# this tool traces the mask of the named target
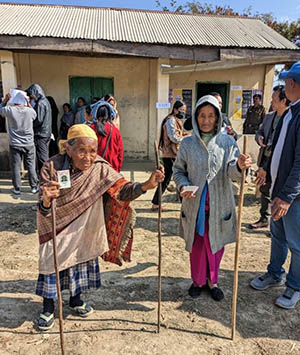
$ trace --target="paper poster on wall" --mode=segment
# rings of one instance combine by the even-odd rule
[[[186,105],[186,118],[187,118],[191,117],[193,108],[192,93],[193,95],[192,89],[183,89],[182,91],[182,95],[183,101]]]
[[[171,105],[173,101],[173,89],[169,89],[169,94],[168,101]]]
[[[183,100],[182,93],[182,89],[173,89],[173,99],[174,103],[176,101],[181,101]]]
[[[171,106],[172,105],[168,102],[156,102],[156,108],[159,109],[169,109]]]
[[[242,109],[242,118],[246,118],[246,113],[249,107],[252,103],[252,90],[243,90],[243,94]]]
[[[172,93],[172,105],[176,102],[174,101],[183,101],[186,105],[187,109],[186,114],[187,118],[191,116],[192,115],[193,105],[193,91],[192,89],[170,89],[169,92],[169,100]]]
[[[238,90],[242,90],[242,86],[231,86],[231,90],[234,91]]]
[[[234,98],[234,111],[233,118],[242,118],[242,111],[243,91],[241,90],[234,90],[233,94]]]

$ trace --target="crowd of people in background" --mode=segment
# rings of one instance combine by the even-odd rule
[[[34,84],[25,90],[18,90],[16,97],[12,98],[10,94],[6,95],[0,107],[0,115],[7,119],[8,127],[11,164],[13,176],[13,187],[10,191],[15,195],[21,195],[21,172],[23,160],[25,170],[27,170],[32,193],[38,193],[38,176],[43,165],[51,157],[59,153],[59,140],[67,139],[69,128],[76,124],[85,124],[89,126],[96,132],[98,139],[98,154],[109,162],[116,171],[120,172],[123,162],[123,144],[120,130],[120,118],[117,109],[117,102],[112,94],[106,94],[103,98],[93,97],[89,105],[83,97],[77,97],[76,106],[74,111],[69,103],[63,103],[63,114],[58,123],[59,110],[53,97],[45,95],[44,91],[40,85]]]
[[[227,117],[222,114],[222,96],[218,93],[211,93],[197,102],[193,115],[182,124],[179,120],[185,116],[185,106],[183,102],[175,102],[172,112],[162,121],[160,143],[165,169],[165,177],[162,187],[162,193],[166,189],[173,173],[177,189],[180,193],[182,204],[180,219],[180,233],[186,244],[186,249],[190,254],[191,277],[193,282],[188,292],[192,298],[199,297],[203,288],[208,288],[214,300],[219,301],[224,298],[224,293],[218,285],[218,272],[225,245],[235,239],[236,228],[235,205],[232,192],[231,181],[238,178],[242,169],[251,168],[251,160],[249,156],[240,154],[235,141],[238,137]],[[287,310],[295,307],[300,298],[300,244],[298,236],[300,204],[300,160],[299,156],[300,142],[300,62],[296,62],[289,71],[281,73],[280,77],[286,83],[273,88],[271,107],[267,114],[262,102],[262,96],[258,94],[253,95],[253,104],[248,108],[243,126],[243,134],[253,134],[260,148],[257,164],[257,183],[260,187],[261,197],[260,219],[248,227],[255,229],[268,227],[271,215],[271,257],[266,273],[255,278],[250,284],[256,291],[283,285],[285,272],[283,268],[289,249],[291,253],[291,263],[286,278],[286,289],[275,301],[276,305]],[[158,209],[158,189],[152,201],[152,209]],[[186,134],[193,128],[193,135]]]
[[[120,119],[115,98],[109,93],[102,98],[94,97],[89,105],[83,97],[78,97],[74,111],[69,103],[64,104],[59,130],[57,124],[59,111],[53,98],[46,95],[38,84],[33,84],[27,90],[19,92],[12,98],[8,93],[0,107],[0,114],[7,118],[8,122],[10,151],[13,175],[13,193],[19,196],[21,187],[21,163],[23,156],[32,194],[39,191],[38,182],[39,174],[42,168],[40,179],[43,185],[38,214],[39,236],[46,236],[50,227],[49,212],[52,197],[58,198],[65,204],[69,203],[68,194],[59,195],[59,184],[47,181],[48,157],[54,155],[53,159],[57,169],[66,166],[71,172],[71,179],[77,179],[74,168],[79,171],[81,185],[85,187],[84,193],[78,195],[79,200],[91,206],[98,203],[93,197],[107,192],[112,199],[130,201],[161,183],[163,194],[173,176],[182,203],[180,215],[180,235],[185,239],[185,248],[189,252],[192,283],[188,291],[192,298],[198,298],[204,288],[208,289],[213,299],[220,302],[225,296],[218,283],[219,268],[225,245],[235,240],[237,226],[232,181],[240,179],[242,170],[251,168],[253,159],[247,154],[240,154],[237,142],[239,136],[234,130],[228,117],[221,111],[223,102],[221,93],[213,92],[200,98],[196,105],[192,116],[186,119],[186,104],[177,100],[161,125],[159,144],[164,170],[156,170],[144,184],[133,184],[125,181],[120,174],[123,162],[123,145],[120,129]],[[300,62],[296,62],[290,70],[280,74],[285,84],[273,88],[271,111],[266,114],[259,93],[253,96],[253,105],[248,108],[243,127],[243,134],[255,134],[256,141],[260,148],[258,159],[257,182],[261,192],[260,219],[249,226],[254,229],[268,227],[270,221],[272,240],[270,261],[266,273],[251,280],[251,285],[256,291],[283,285],[285,272],[283,266],[289,249],[291,254],[290,268],[286,278],[286,289],[276,300],[276,305],[286,309],[294,308],[300,298],[300,242],[298,237],[300,225]],[[37,293],[44,297],[44,309],[39,320],[40,329],[49,329],[53,325],[55,292],[49,292],[54,281],[48,269],[47,260],[43,257],[47,270],[46,277],[41,271],[38,282]],[[70,294],[70,305],[81,316],[89,315],[93,309],[80,300],[81,288]],[[96,276],[94,288],[100,287],[98,263],[89,253],[83,267],[89,267]],[[69,278],[67,288],[72,288],[75,281],[70,278],[70,272],[78,273],[77,264],[68,264],[62,277]],[[86,210],[78,208],[76,217],[66,229],[72,226],[68,233],[73,233]],[[152,211],[159,210],[158,188],[152,199]],[[84,149],[91,158],[88,164],[82,161],[80,149]],[[57,155],[60,145],[65,147],[64,155]],[[47,250],[47,245],[42,237],[41,243]],[[129,208],[127,204],[121,204],[122,208]],[[96,232],[95,241],[100,236]],[[104,180],[99,181],[100,174]]]

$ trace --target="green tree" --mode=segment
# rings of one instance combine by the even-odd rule
[[[249,16],[258,18],[267,25],[282,35],[289,40],[295,43],[300,46],[300,19],[291,22],[287,21],[280,22],[276,19],[272,13],[260,13],[256,12],[254,13],[251,7],[246,8],[241,12],[236,11],[228,5],[223,6],[208,4],[210,3],[203,3],[199,1],[188,1],[183,4],[178,4],[178,2],[174,0],[170,0],[169,6],[162,6],[160,1],[156,0],[156,6],[164,11],[180,12],[184,12],[196,14],[221,15],[234,16],[244,16],[249,17]]]
[[[156,0],[156,7],[159,8],[164,11],[179,12],[184,12],[183,10],[183,6],[181,5],[177,5],[177,1],[175,0],[170,0],[170,2],[169,6],[162,6],[160,1],[158,0]]]

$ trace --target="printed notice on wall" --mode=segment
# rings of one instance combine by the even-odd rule
[[[169,102],[173,103],[172,104],[172,106],[175,102],[176,101],[183,101],[186,105],[187,109],[186,114],[186,118],[190,117],[192,115],[193,105],[193,90],[191,89],[170,89],[169,92]]]
[[[183,101],[185,102],[187,108],[186,112],[186,116],[187,118],[192,116],[193,105],[192,96],[192,89],[183,89],[182,92]]]
[[[243,91],[241,90],[235,90],[233,91],[234,103],[234,109],[233,118],[237,118],[241,119],[242,117],[242,107],[243,95]]]
[[[169,109],[171,106],[169,102],[156,102],[156,108],[159,109]]]
[[[243,94],[242,109],[242,118],[246,118],[246,113],[249,107],[252,103],[252,90],[243,90]]]

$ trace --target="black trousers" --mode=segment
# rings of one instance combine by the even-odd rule
[[[50,137],[41,137],[35,136],[34,138],[36,150],[36,156],[38,172],[40,172],[41,169],[44,163],[48,160],[49,160],[49,149]]]
[[[165,171],[165,177],[163,182],[162,183],[162,194],[164,193],[169,184],[172,177],[173,172],[172,168],[175,161],[175,158],[162,158]],[[159,189],[157,188],[153,198],[152,201],[153,204],[158,205],[158,199]]]
[[[24,166],[25,170],[28,170],[28,177],[31,188],[35,188],[37,185],[37,177],[35,167],[36,169],[35,162],[35,147],[33,146],[23,147],[10,146],[10,155],[12,171],[13,179],[12,178],[13,185],[15,189],[20,190],[21,184],[21,169],[22,159],[24,159]]]
[[[261,186],[260,188],[261,196],[261,206],[260,211],[261,219],[265,219],[265,221],[268,217],[269,213],[268,211],[270,202],[271,202],[270,198],[270,194],[271,182],[267,182],[266,184]]]

